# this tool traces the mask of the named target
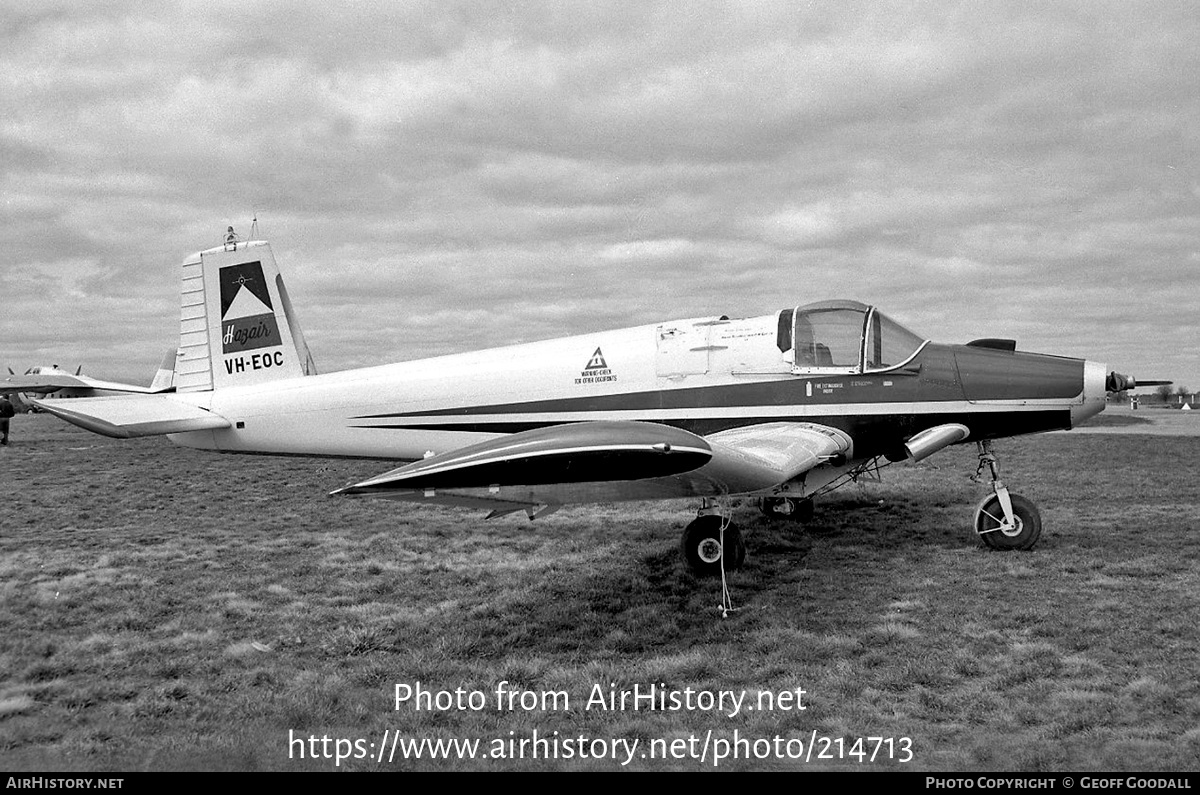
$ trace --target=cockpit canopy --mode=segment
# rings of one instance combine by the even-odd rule
[[[926,341],[873,307],[855,301],[837,300],[809,304],[779,312],[777,345],[786,355],[790,350],[794,372],[824,371],[850,373],[862,373],[887,370],[902,364],[913,357]]]

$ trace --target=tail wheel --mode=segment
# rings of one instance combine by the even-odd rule
[[[1000,550],[1029,550],[1033,548],[1040,536],[1042,526],[1039,512],[1033,503],[1020,495],[1010,495],[1015,524],[1012,528],[1004,528],[1004,513],[998,496],[993,494],[981,503],[975,514],[975,529],[989,548]]]
[[[740,568],[744,564],[746,549],[740,531],[731,523],[724,528],[724,548],[721,543],[721,526],[724,521],[723,517],[716,515],[705,515],[697,518],[685,528],[681,540],[681,552],[687,566],[697,577],[720,576],[724,557],[724,570],[729,571]]]

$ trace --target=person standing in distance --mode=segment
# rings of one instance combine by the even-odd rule
[[[15,414],[15,410],[12,404],[5,395],[0,395],[0,446],[8,446],[9,442],[9,432],[10,420]]]

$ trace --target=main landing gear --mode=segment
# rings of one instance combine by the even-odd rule
[[[691,572],[697,576],[704,577],[720,576],[723,571],[736,570],[744,564],[746,549],[740,530],[730,522],[728,512],[709,505],[706,501],[697,518],[686,527],[681,538],[681,551],[685,562]]]
[[[740,532],[730,521],[729,505],[706,498],[703,502],[696,519],[685,528],[681,540],[681,550],[687,566],[698,577],[721,577],[721,603],[718,607],[724,619],[734,610],[725,573],[740,568],[745,560],[746,548]]]
[[[1010,493],[999,477],[999,464],[992,450],[990,439],[978,443],[979,463],[975,477],[980,480],[985,467],[989,469],[994,493],[988,495],[977,505],[974,521],[975,531],[989,548],[1001,550],[1028,550],[1033,548],[1041,534],[1041,518],[1034,504],[1022,496]]]

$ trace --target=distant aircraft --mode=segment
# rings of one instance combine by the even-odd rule
[[[682,556],[696,574],[718,574],[741,565],[746,549],[730,520],[730,495],[758,495],[769,516],[810,517],[813,498],[876,471],[883,461],[921,460],[952,444],[978,442],[980,467],[991,475],[992,490],[975,510],[974,531],[996,549],[1032,549],[1042,530],[1034,503],[1009,491],[999,477],[991,439],[1072,427],[1104,410],[1106,394],[1137,383],[1094,362],[1018,351],[1013,340],[981,339],[962,345],[936,344],[906,328],[875,308],[852,300],[811,303],[752,318],[702,317],[328,374],[318,375],[268,242],[233,240],[185,259],[182,268],[181,336],[174,395],[129,395],[68,401],[40,400],[38,405],[72,423],[115,438],[165,434],[176,444],[219,451],[362,457],[413,462],[332,492],[486,509],[489,517],[522,511],[534,519],[566,504],[690,497],[701,499],[698,514],[681,535]]]
[[[38,395],[43,398],[60,399],[90,398],[126,394],[154,394],[170,392],[174,389],[174,369],[177,352],[172,350],[165,355],[149,387],[93,379],[81,374],[82,365],[72,374],[55,366],[36,366],[27,370],[24,375],[16,375],[10,367],[8,378],[0,382],[0,395],[9,395],[19,411],[29,403],[22,396]]]

